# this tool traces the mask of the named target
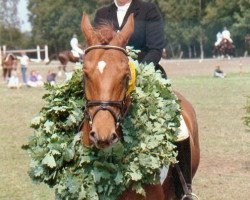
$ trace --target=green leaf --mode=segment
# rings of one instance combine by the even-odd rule
[[[118,186],[120,183],[122,183],[123,179],[123,176],[121,172],[118,172],[114,180]]]
[[[51,121],[47,120],[44,125],[44,131],[48,133],[52,133],[52,129],[54,125],[55,124]]]
[[[46,165],[51,168],[52,168],[56,167],[56,163],[54,158],[53,155],[49,154],[47,154],[45,158],[42,160],[42,164],[45,165]]]
[[[46,86],[48,93],[44,95],[46,103],[40,112],[38,116],[33,119],[33,124],[34,133],[30,138],[27,145],[22,146],[30,155],[31,161],[29,174],[33,181],[46,183],[51,187],[55,187],[58,200],[66,199],[99,200],[117,200],[119,195],[125,190],[132,185],[133,189],[140,194],[145,195],[142,184],[155,184],[159,182],[159,169],[167,164],[176,162],[176,155],[174,143],[178,129],[181,110],[175,95],[172,92],[171,86],[168,81],[162,79],[161,74],[155,71],[153,66],[140,64],[131,60],[135,63],[137,75],[136,84],[136,90],[131,94],[132,102],[129,113],[122,124],[122,128],[123,136],[119,142],[104,150],[99,150],[93,146],[87,147],[82,145],[81,136],[81,132],[77,133],[81,121],[84,116],[84,107],[86,102],[84,96],[82,84],[83,73],[82,69],[76,70],[71,80],[63,84],[52,86]]]

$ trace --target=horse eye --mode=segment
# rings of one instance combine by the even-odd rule
[[[83,73],[83,79],[85,82],[88,78],[88,77],[86,73]]]
[[[84,69],[83,71],[84,79],[89,77],[87,70]]]
[[[128,85],[128,83],[130,79],[130,75],[126,74],[124,77],[124,79],[123,79],[126,85]]]

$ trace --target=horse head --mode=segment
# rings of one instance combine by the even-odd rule
[[[2,61],[2,65],[8,67],[12,67],[13,63],[14,65],[17,60],[17,58],[14,54],[10,53],[9,53],[7,54],[4,56],[3,55]]]
[[[121,136],[119,132],[119,125],[120,121],[124,116],[124,112],[127,102],[128,97],[126,94],[128,87],[128,82],[130,78],[130,71],[127,54],[124,48],[133,32],[134,28],[134,22],[133,15],[130,15],[123,29],[118,33],[114,31],[112,25],[105,24],[94,29],[91,24],[88,16],[84,14],[82,18],[81,28],[87,42],[88,47],[85,51],[85,60],[83,68],[84,76],[84,88],[86,100],[85,119],[82,129],[83,144],[90,145],[94,143],[96,147],[102,149],[110,146],[114,143],[118,141]]]

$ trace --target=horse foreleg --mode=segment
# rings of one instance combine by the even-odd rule
[[[66,65],[63,65],[63,71],[66,72]]]
[[[164,200],[164,194],[162,186],[158,184],[159,185],[145,185],[144,188],[146,193],[146,197],[142,196],[143,195],[138,194],[130,188],[123,192],[121,196],[117,199],[120,200]]]
[[[9,68],[7,71],[7,75],[9,79],[11,76],[12,68]]]

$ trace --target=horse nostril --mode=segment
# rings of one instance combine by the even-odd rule
[[[117,142],[118,140],[118,135],[116,133],[112,133],[110,138],[110,142],[113,143]]]
[[[89,134],[90,139],[95,142],[96,140],[97,142],[97,135],[95,131],[91,131]]]

